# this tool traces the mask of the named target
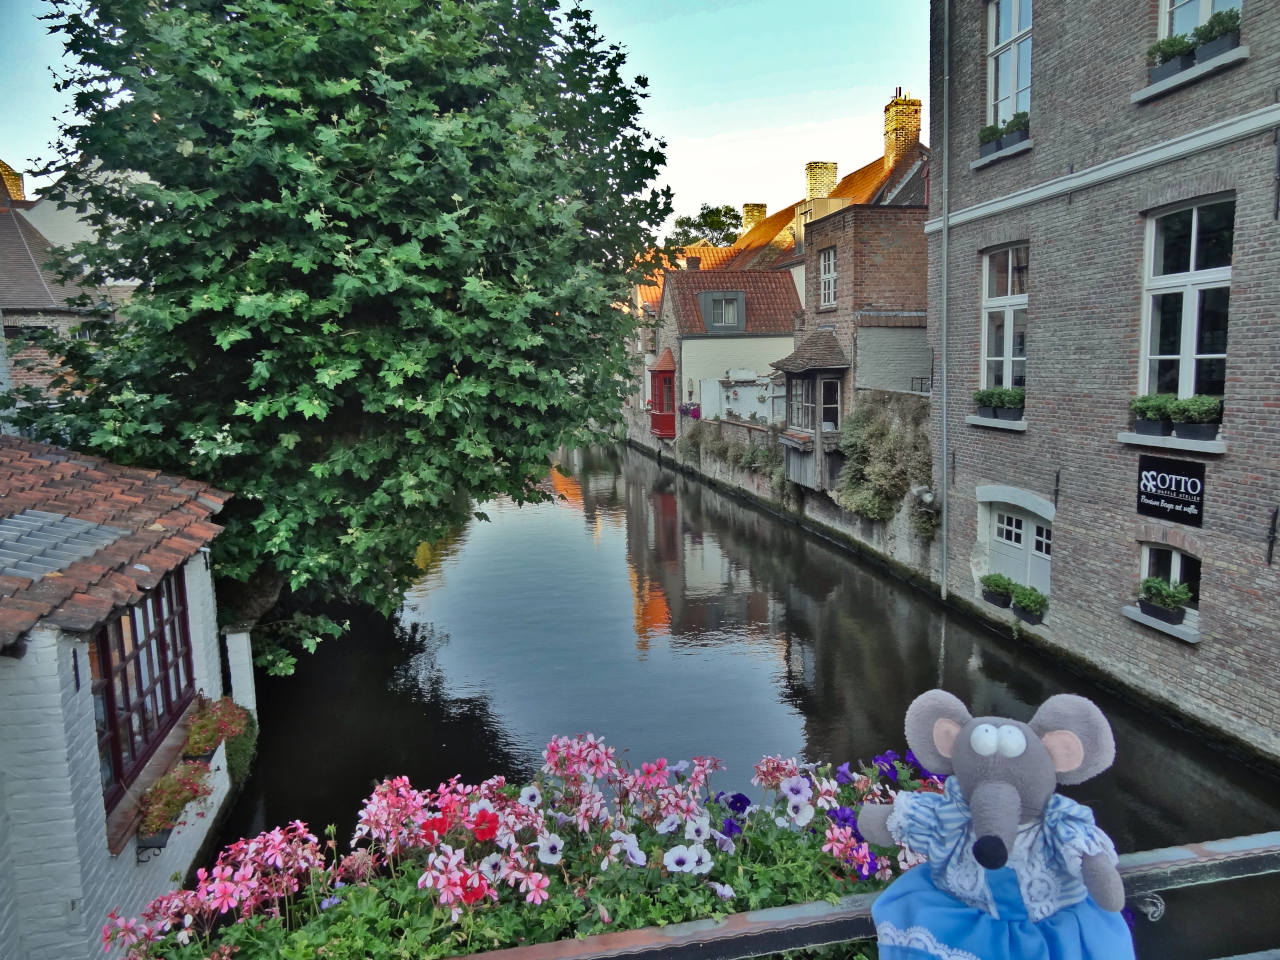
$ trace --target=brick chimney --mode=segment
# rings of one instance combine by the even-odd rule
[[[743,203],[742,208],[742,234],[744,235],[760,222],[767,218],[767,205],[762,203]]]
[[[23,176],[0,159],[0,201],[20,201],[25,201]],[[3,205],[8,206],[7,202]]]
[[[885,106],[885,137],[884,169],[891,169],[904,154],[919,141],[921,129],[921,117],[922,101],[903,94],[902,87],[897,87],[894,98]]]
[[[816,161],[807,163],[805,168],[806,186],[806,200],[810,200],[828,197],[837,184],[837,164],[833,162],[822,162]]]

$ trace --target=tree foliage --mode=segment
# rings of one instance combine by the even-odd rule
[[[703,203],[697,215],[675,217],[673,229],[667,239],[669,244],[676,246],[687,246],[699,243],[705,243],[715,246],[728,246],[738,238],[742,228],[742,218],[740,212],[731,205],[713,206]]]
[[[581,442],[615,419],[627,387],[625,343],[633,321],[613,304],[626,299],[627,285],[653,269],[654,230],[671,211],[668,191],[651,189],[664,147],[637,125],[644,80],[625,81],[620,48],[605,43],[584,10],[557,11],[553,0],[56,0],[48,18],[79,65],[63,85],[74,89],[74,114],[62,130],[55,197],[74,204],[100,230],[100,241],[74,250],[88,283],[133,277],[141,283],[123,322],[97,325],[94,341],[57,344],[67,366],[60,406],[29,406],[22,415],[27,430],[116,460],[187,474],[233,491],[213,559],[223,581],[310,588],[391,608],[414,573],[414,551],[488,497],[537,500],[550,455],[562,444]]]

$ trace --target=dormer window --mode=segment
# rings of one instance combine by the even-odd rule
[[[701,291],[697,294],[699,307],[706,332],[719,334],[744,332],[745,326],[745,291]]]
[[[738,323],[737,310],[737,296],[712,297],[712,326],[727,326],[737,327]]]

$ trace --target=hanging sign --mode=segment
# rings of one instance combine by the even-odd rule
[[[1198,527],[1202,526],[1204,494],[1205,466],[1202,462],[1174,460],[1160,457],[1140,455],[1137,498],[1137,513],[1160,518]]]

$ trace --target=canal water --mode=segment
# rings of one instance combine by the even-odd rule
[[[360,801],[380,777],[406,773],[418,785],[433,786],[456,773],[473,783],[499,772],[517,780],[534,774],[551,735],[591,732],[605,737],[629,763],[710,753],[726,761],[715,787],[749,792],[753,765],[762,755],[778,753],[818,762],[866,761],[889,747],[902,752],[904,708],[919,692],[942,685],[980,712],[1028,719],[1042,700],[1058,692],[1078,692],[1099,702],[1115,728],[1119,757],[1112,771],[1064,792],[1089,805],[1123,852],[1280,828],[1280,783],[1020,645],[998,637],[828,543],[625,448],[570,453],[547,480],[556,502],[520,507],[502,500],[482,507],[490,521],[472,521],[447,541],[419,551],[424,575],[393,620],[362,609],[337,611],[352,621],[349,635],[302,659],[291,679],[258,678],[262,737],[256,770],[222,832],[228,840],[296,818],[349,836]],[[1280,945],[1280,920],[1255,905],[1280,891],[1267,881],[1247,881],[1214,896],[1171,894],[1169,919],[1139,929],[1152,957],[1212,957]]]

